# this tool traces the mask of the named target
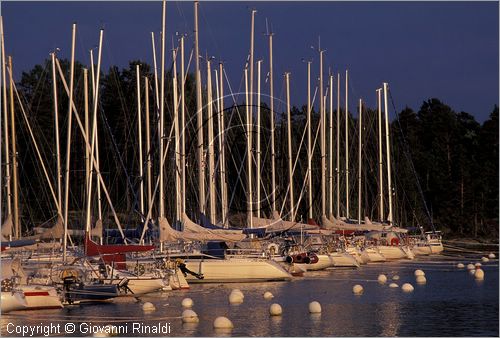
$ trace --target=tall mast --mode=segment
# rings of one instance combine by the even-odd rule
[[[308,215],[309,219],[313,219],[313,202],[312,195],[313,197],[312,186],[312,144],[311,125],[312,121],[311,116],[311,63],[309,60],[307,63],[307,140],[308,138],[307,145],[308,145],[307,152],[308,160],[307,158],[308,166],[307,168],[308,172]]]
[[[160,74],[161,78],[160,109],[159,128],[160,146],[159,157],[160,161],[159,182],[159,194],[160,198],[159,205],[159,216],[161,219],[165,218],[164,197],[164,172],[163,165],[164,141],[164,114],[165,76],[164,72],[165,64],[165,32],[166,10],[166,2],[167,1],[163,0],[162,13],[162,25],[161,48],[161,70]]]
[[[345,93],[345,153],[346,181],[345,186],[346,184],[346,217],[348,220],[350,216],[349,213],[349,155],[348,146],[349,148],[348,139],[349,141],[348,132],[348,125],[349,121],[348,108],[348,70],[346,70]]]
[[[261,102],[261,98],[260,94],[261,90],[261,67],[262,59],[257,62],[257,127],[256,125],[257,131],[257,150],[256,148],[257,155],[257,175],[256,179],[257,197],[256,201],[257,203],[256,207],[257,211],[257,217],[260,217],[261,201],[261,108],[260,106]]]
[[[73,109],[72,109],[74,81],[74,64],[75,50],[76,28],[76,23],[74,23],[72,27],[72,49],[71,54],[70,73],[70,77],[68,117],[67,145],[66,154],[66,164],[65,195],[65,199],[64,206],[65,204],[64,225],[63,252],[63,261],[66,262],[67,252],[67,238],[69,202],[69,189],[70,167],[71,142],[72,118]]]
[[[245,103],[246,108],[247,128],[247,176],[248,202],[248,221],[251,229],[253,227],[253,199],[252,176],[252,122],[252,117],[250,112],[248,100],[249,100],[248,81],[248,70],[249,69],[245,68],[245,94],[246,98]]]
[[[271,141],[271,159],[272,181],[271,197],[272,201],[272,210],[275,211],[276,209],[276,187],[275,154],[275,132],[274,109],[274,102],[273,71],[273,33],[269,33],[269,55],[270,85],[270,107]]]
[[[53,92],[54,98],[54,109],[55,131],[56,155],[57,160],[56,161],[57,168],[56,169],[57,181],[58,203],[60,207],[62,204],[62,195],[61,188],[62,190],[61,177],[61,172],[60,153],[59,130],[58,112],[57,89],[56,74],[55,57],[55,53],[51,53],[52,67]],[[84,72],[86,75],[87,71],[85,68]],[[62,210],[58,210],[59,214]]]
[[[95,137],[96,138],[95,143],[95,152],[90,156],[90,149],[86,146],[86,151],[88,163],[87,182],[91,173],[90,167],[91,157],[95,156],[95,160],[98,168],[100,167],[99,162],[99,143],[98,132],[96,132]],[[97,89],[95,86],[96,80],[95,82],[94,67],[93,50],[90,50],[91,69],[92,91],[92,102],[93,102]],[[102,222],[102,207],[101,188],[101,184],[97,184],[97,194],[98,216],[98,222]],[[89,133],[88,120],[87,120],[86,135],[87,139],[90,139]],[[101,245],[103,241],[102,234],[99,238]],[[88,119],[88,106],[87,108],[87,117]],[[97,174],[100,175],[100,173]]]
[[[362,101],[363,100],[359,99],[359,117],[358,134],[359,138],[358,147],[358,223],[361,224],[361,214],[362,192]]]
[[[12,58],[10,55],[8,58],[10,74],[9,76],[10,84],[10,102],[11,124],[11,132],[12,154],[12,163],[13,185],[13,191],[14,213],[14,220],[15,238],[20,239],[19,209],[19,205],[18,204],[19,200],[18,195],[18,182],[17,161],[16,138],[15,117],[13,88],[14,84],[13,79],[13,73]]]
[[[388,83],[383,83],[384,97],[385,122],[386,144],[387,171],[388,191],[388,202],[389,210],[388,221],[392,226],[393,221],[392,198],[391,170],[390,149],[389,128],[388,105],[388,100],[387,96],[388,88]]]
[[[336,143],[337,151],[336,156],[337,160],[336,169],[336,182],[337,202],[337,213],[336,215],[338,220],[340,217],[340,113],[341,115],[340,106],[340,73],[337,73],[337,130],[337,134]]]
[[[322,216],[326,216],[326,152],[326,144],[325,140],[326,134],[326,127],[325,110],[323,96],[323,55],[324,51],[320,49],[320,75],[319,79],[320,107],[320,118],[321,136],[320,134],[321,142],[320,141],[321,149],[321,183],[322,205]]]
[[[292,141],[291,132],[292,134],[290,103],[290,88],[289,77],[290,73],[285,73],[286,83],[286,91],[287,117],[288,141],[289,175],[290,202],[290,221],[294,221],[295,210],[294,209],[294,194],[293,181],[292,148],[291,139]]]
[[[197,115],[197,131],[198,163],[199,169],[198,173],[199,193],[199,208],[201,213],[205,214],[205,172],[204,157],[203,126],[202,98],[201,81],[201,76],[199,62],[198,20],[198,1],[194,1],[194,24],[195,46],[195,59],[196,93]]]
[[[224,109],[224,96],[223,73],[223,64],[221,61],[219,64],[219,84],[220,88],[219,95],[219,118],[220,148],[220,176],[221,184],[222,206],[222,224],[227,227],[227,190],[226,175],[225,152],[225,132]]]
[[[184,36],[181,36],[180,42],[181,56],[181,108],[180,131],[181,131],[180,138],[181,145],[180,150],[181,154],[181,168],[180,166],[181,174],[181,209],[182,213],[185,213],[185,150],[185,67],[184,63],[185,59],[184,50]]]
[[[84,74],[84,126],[85,138],[89,141],[89,98],[88,85],[89,87],[88,78],[88,68],[83,68]],[[85,145],[85,194],[88,194],[87,188],[88,186],[90,167],[90,155],[89,150]],[[93,69],[92,70],[92,86],[94,82],[93,73]],[[53,62],[55,68],[55,56]],[[92,69],[93,65],[92,63]]]
[[[329,93],[330,99],[330,105],[329,132],[329,216],[333,216],[333,176],[333,74],[328,77],[330,78],[329,87],[330,95]]]
[[[6,66],[6,58],[4,44],[3,21],[3,17],[0,16],[1,43],[2,65],[2,89],[3,105],[4,135],[5,166],[5,170],[7,201],[7,218],[12,217],[12,203],[11,188],[10,173],[11,175],[10,162],[9,132],[8,123],[9,122],[8,115],[7,90],[6,75],[7,77]],[[11,232],[10,237],[13,236]]]
[[[255,19],[255,15],[257,11],[257,10],[253,9],[251,13],[251,23],[250,50],[250,54],[249,67],[250,65],[249,72],[250,70],[249,77],[249,91],[250,89],[249,96],[249,112],[252,117],[253,115],[253,96],[254,94],[253,89],[254,69],[253,71],[254,63],[254,35]]]
[[[213,129],[214,117],[213,112],[212,89],[211,61],[207,59],[207,104],[208,126],[208,157],[209,171],[210,211],[210,219],[213,225],[216,223],[216,203],[215,180],[215,175],[214,152],[214,134]]]
[[[383,185],[383,152],[382,147],[383,142],[382,135],[382,98],[381,100],[382,87],[376,90],[377,94],[378,116],[378,144],[379,152],[378,156],[379,172],[379,220],[382,221],[385,219],[384,214]]]
[[[138,63],[136,66],[137,92],[137,97],[138,131],[139,155],[139,166],[140,188],[140,201],[139,209],[140,207],[141,218],[143,218],[144,212],[144,185],[143,162],[142,139],[142,120],[141,111],[140,76],[140,67]]]
[[[151,156],[150,151],[151,153],[150,138],[150,120],[149,97],[149,80],[147,76],[144,77],[145,95],[145,112],[146,134],[146,143],[147,165],[147,192],[148,210],[152,207],[149,205],[152,195],[152,185],[151,187],[152,179],[152,169]]]
[[[178,99],[177,72],[177,52],[174,47],[172,51],[173,55],[173,76],[172,80],[173,94],[174,123],[175,137],[175,171],[176,197],[176,219],[179,220],[181,219],[182,207],[182,195],[183,193],[181,189],[181,169],[180,146],[180,133],[179,122]]]
[[[92,115],[91,143],[90,152],[94,157],[94,151],[95,151],[96,159],[98,158],[98,154],[96,145],[98,141],[97,138],[97,119],[98,101],[99,83],[100,75],[99,77],[101,62],[101,57],[103,33],[103,30],[100,31],[99,45],[98,60],[95,84],[93,84],[95,90],[92,105],[93,110]],[[86,233],[90,232],[91,226],[91,206],[92,184],[92,176],[91,174],[94,169],[94,164],[93,160],[90,164],[89,173],[89,180],[87,183],[87,201],[86,224]],[[99,186],[99,179],[96,180],[96,185]],[[96,165],[96,171],[98,168]],[[97,176],[99,173],[97,170]]]
[[[153,56],[154,76],[154,81],[155,81],[154,85],[155,91],[155,95],[157,111],[159,111],[159,95],[158,76],[156,53],[155,43],[154,32],[151,32],[152,52]]]

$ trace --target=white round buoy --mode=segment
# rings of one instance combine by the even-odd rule
[[[425,274],[423,270],[417,269],[419,270],[415,270],[414,274],[416,277],[419,276],[425,276]]]
[[[390,283],[389,286],[391,288],[398,288],[399,287],[398,284],[394,283]]]
[[[229,296],[229,303],[232,304],[239,304],[243,302],[244,300],[242,294],[238,293],[231,293]]]
[[[424,276],[417,276],[416,278],[416,282],[419,284],[425,284],[426,282],[426,277]]]
[[[363,293],[363,287],[360,285],[358,284],[353,286],[353,293],[357,295],[359,295]]]
[[[383,284],[387,282],[387,278],[386,275],[382,274],[381,273],[378,277],[378,279],[377,279],[379,283]]]
[[[271,316],[281,316],[282,314],[282,308],[279,304],[275,303],[270,306],[269,312]]]
[[[181,303],[183,308],[189,308],[193,307],[194,302],[193,301],[191,298],[184,298]]]
[[[214,320],[213,327],[216,329],[231,329],[234,327],[231,321],[226,317],[220,316],[222,317],[218,317]]]
[[[497,256],[493,253],[490,253],[488,256],[488,258],[493,259],[497,258],[495,257]]]
[[[269,300],[273,298],[274,298],[274,296],[271,292],[267,291],[263,294],[264,299]]]
[[[405,292],[410,292],[414,291],[414,288],[410,283],[406,283],[402,285],[401,289]]]
[[[183,311],[182,316],[182,322],[185,323],[198,323],[199,321],[199,319],[195,311],[194,311],[190,309],[187,309]]]
[[[244,298],[244,296],[243,292],[239,289],[233,289],[231,292],[231,294],[237,294],[241,296],[241,298]]]
[[[475,269],[470,269],[472,270],[468,270],[471,275],[474,275],[475,273]]]
[[[482,262],[487,263],[485,262],[489,262],[489,258],[487,257],[483,257],[481,258]]]
[[[481,269],[477,269],[474,274],[475,279],[478,280],[483,280],[484,278],[484,271]]]
[[[145,302],[142,307],[143,311],[147,312],[151,312],[156,310],[155,305],[150,302]]]
[[[395,275],[392,277],[393,278],[391,279],[396,281],[400,279],[401,278],[397,275]]]
[[[475,267],[478,268],[476,267],[481,267],[482,265],[482,264],[478,262],[474,264]]]
[[[309,303],[309,313],[313,314],[320,313],[322,311],[320,303],[316,301],[312,301],[314,302]]]
[[[467,269],[470,270],[474,270],[475,268],[474,264],[470,263],[467,265]]]
[[[458,263],[457,266],[457,268],[462,269],[465,267],[463,263]]]

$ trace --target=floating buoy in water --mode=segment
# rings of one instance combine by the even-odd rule
[[[193,307],[193,303],[194,304],[192,299],[190,298],[184,298],[182,301],[182,307],[186,308],[190,308]]]
[[[491,253],[487,256],[491,259],[497,258],[496,257],[496,255],[494,253]]]
[[[458,263],[457,266],[457,268],[461,269],[465,267],[463,263]]]
[[[236,294],[240,296],[242,298],[244,298],[245,297],[243,293],[240,289],[233,289],[231,292],[231,294]]]
[[[357,295],[359,295],[363,293],[363,287],[360,285],[358,284],[353,286],[353,293]]]
[[[475,279],[478,280],[483,280],[484,278],[484,271],[481,269],[477,269],[474,274]]]
[[[482,262],[486,262],[484,263],[489,262],[489,258],[487,257],[483,257],[481,258]]]
[[[470,270],[474,270],[475,268],[474,264],[470,263],[467,265],[467,269]]]
[[[229,303],[232,304],[241,304],[244,300],[243,294],[235,292],[237,293],[232,292],[229,296]]]
[[[213,327],[216,329],[231,329],[234,327],[231,321],[226,317],[220,316],[222,317],[218,317],[214,320]]]
[[[142,307],[143,311],[147,312],[151,312],[156,310],[155,305],[150,302],[145,302]]]
[[[415,270],[414,274],[416,277],[421,276],[425,276],[425,274],[423,270],[417,269],[419,270]]]
[[[392,280],[398,280],[401,278],[397,275],[394,275],[392,278]]]
[[[477,268],[477,267],[481,267],[483,265],[481,263],[477,262],[477,264],[476,262],[474,266]]]
[[[195,311],[194,311],[190,309],[187,309],[183,311],[182,316],[182,322],[185,323],[198,323],[199,321],[199,319]]]
[[[398,284],[394,283],[390,283],[389,286],[391,288],[398,288],[399,287]]]
[[[269,300],[273,298],[274,298],[274,296],[271,292],[267,291],[263,294],[264,299]]]
[[[425,284],[426,282],[426,277],[424,276],[417,276],[416,278],[416,282],[419,284]]]
[[[312,301],[314,302],[309,303],[309,313],[313,314],[320,313],[322,311],[320,303],[316,301]]]
[[[401,289],[405,292],[412,292],[414,291],[414,287],[409,283],[406,283],[402,285]]]
[[[271,316],[281,316],[282,314],[282,308],[279,304],[275,303],[270,306],[269,312]]]
[[[377,279],[379,283],[383,284],[386,283],[387,279],[386,275],[382,274],[381,273],[378,277],[378,279]]]

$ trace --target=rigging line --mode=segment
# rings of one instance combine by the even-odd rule
[[[426,213],[430,222],[434,233],[435,231],[435,226],[433,222],[433,219],[430,214],[425,198],[415,167],[412,159],[408,143],[404,134],[402,128],[400,121],[399,116],[396,112],[395,103],[391,92],[389,89],[389,95],[393,109],[396,114],[397,118],[396,119],[398,123],[400,132],[403,140],[404,150],[405,155],[409,163],[415,177],[418,189],[422,199]]]

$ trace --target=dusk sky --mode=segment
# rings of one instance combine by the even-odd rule
[[[343,93],[345,68],[350,70],[350,109],[355,110],[358,98],[363,98],[369,106],[375,107],[375,90],[385,81],[389,83],[398,112],[407,105],[417,111],[423,101],[433,97],[439,98],[457,112],[464,111],[472,114],[482,123],[498,103],[499,87],[499,2],[284,2],[200,2],[200,53],[222,59],[225,63],[233,91],[243,90],[243,69],[249,49],[251,8],[257,9],[255,36],[255,60],[263,59],[263,82],[268,69],[268,53],[266,31],[266,17],[275,34],[274,43],[275,95],[284,100],[283,72],[291,71],[292,104],[301,105],[306,103],[306,65],[303,60],[313,60],[313,77],[318,78],[319,58],[317,51],[318,39],[321,35],[321,47],[325,50],[325,89],[329,68],[342,73],[342,89]],[[129,60],[140,59],[152,65],[150,32],[155,31],[159,63],[159,33],[161,29],[161,1],[143,2],[2,2],[2,7],[7,53],[13,57],[16,80],[20,80],[20,74],[43,61],[55,47],[60,48],[59,57],[69,59],[71,46],[71,24],[77,21],[77,60],[89,65],[88,50],[97,45],[99,29],[104,26],[103,70],[114,64],[124,68]],[[187,34],[186,55],[193,49],[193,2],[167,2],[167,69],[171,63],[172,40],[177,32]],[[268,83],[262,83],[262,90],[268,93]]]

